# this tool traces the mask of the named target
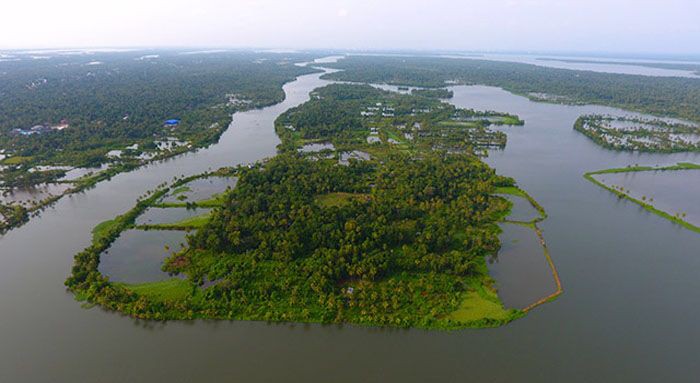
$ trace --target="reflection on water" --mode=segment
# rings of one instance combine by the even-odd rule
[[[162,263],[172,252],[177,251],[186,243],[186,233],[182,231],[152,230],[128,230],[121,233],[119,237],[100,258],[99,271],[104,275],[108,276],[110,280],[116,282],[135,283],[161,281],[171,277],[161,270]]]
[[[523,308],[556,291],[556,284],[553,278],[551,270],[544,255],[543,249],[534,230],[525,226],[514,224],[501,224],[502,231],[500,238],[502,246],[497,255],[488,262],[489,272],[496,281],[499,296],[507,308]]]
[[[677,171],[653,171],[614,173],[594,175],[595,178],[609,186],[625,188],[625,193],[639,200],[644,200],[655,207],[672,215],[685,214],[684,220],[700,227],[700,170],[679,170]]]

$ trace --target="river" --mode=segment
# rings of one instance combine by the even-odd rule
[[[671,60],[626,59],[591,57],[578,57],[535,55],[501,54],[481,54],[463,55],[442,55],[442,57],[452,58],[485,60],[520,63],[552,68],[609,73],[650,76],[655,77],[669,77],[700,78],[695,70],[685,69],[674,69],[672,65],[691,66],[700,64],[693,61],[680,62]],[[653,67],[654,62],[663,67]],[[666,69],[662,65],[671,65]]]
[[[486,381],[492,382],[693,381],[700,373],[698,357],[700,307],[696,293],[700,288],[700,236],[646,212],[630,202],[623,201],[581,178],[586,171],[638,163],[648,165],[700,160],[697,154],[655,155],[611,152],[600,148],[571,128],[576,117],[584,112],[621,113],[611,108],[535,103],[496,88],[455,86],[455,105],[517,113],[527,124],[510,128],[507,149],[495,152],[486,160],[502,174],[513,176],[550,214],[541,226],[565,288],[560,298],[534,310],[525,317],[501,328],[444,332],[253,322],[203,321],[162,323],[139,321],[97,308],[85,309],[63,288],[74,254],[90,244],[90,230],[98,223],[130,209],[138,196],[173,177],[261,159],[274,155],[278,140],[271,125],[278,114],[307,100],[309,91],[327,83],[312,73],[285,85],[286,101],[271,107],[235,114],[231,125],[216,145],[119,175],[83,193],[64,198],[40,216],[0,238],[0,382],[146,382],[241,381],[367,382]]]

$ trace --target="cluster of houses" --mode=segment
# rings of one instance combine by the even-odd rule
[[[387,106],[383,106],[382,103],[376,103],[375,106],[366,107],[366,110],[360,112],[361,116],[365,117],[379,115],[383,117],[395,117],[395,108]]]
[[[69,127],[69,123],[65,120],[61,120],[60,124],[54,125],[36,125],[30,128],[26,129],[20,128],[14,129],[10,132],[15,135],[28,136],[38,134],[42,134],[65,129]]]
[[[378,116],[387,117],[395,117],[395,113],[396,111],[394,107],[383,105],[380,101],[373,106],[369,106],[360,112],[360,115],[364,117]],[[432,108],[413,108],[409,116],[415,116],[419,114],[429,113],[432,112]],[[441,106],[437,108],[442,109]]]
[[[244,107],[248,106],[253,103],[252,102],[252,101],[244,99],[241,95],[235,94],[227,94],[226,96],[228,99],[227,105],[229,106],[236,107]]]

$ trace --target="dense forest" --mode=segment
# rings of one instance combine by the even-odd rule
[[[57,55],[44,59],[33,59],[27,56],[20,60],[0,62],[0,147],[10,156],[3,163],[8,166],[24,165],[19,169],[26,169],[36,164],[47,165],[94,166],[111,160],[105,155],[111,150],[139,144],[139,148],[128,154],[138,155],[145,151],[153,156],[162,154],[155,149],[158,141],[169,137],[196,147],[205,146],[215,141],[227,126],[232,112],[277,103],[283,99],[282,84],[314,69],[297,66],[294,62],[309,59],[305,54],[286,55],[244,52],[229,52],[202,54],[188,54],[172,51],[142,52],[133,52]],[[20,134],[37,125],[48,127],[66,125],[64,129],[48,129],[32,134]],[[165,127],[164,122],[171,119],[180,120],[175,126]],[[32,183],[27,174],[23,184]]]
[[[186,273],[193,281],[219,280],[206,294],[237,316],[256,319],[348,322],[385,325],[429,327],[456,310],[461,302],[460,296],[471,288],[480,287],[488,278],[483,257],[499,250],[498,230],[494,224],[509,208],[505,201],[490,194],[499,182],[505,182],[481,161],[469,155],[449,156],[436,153],[426,154],[420,161],[405,154],[391,155],[384,164],[353,162],[348,166],[337,166],[335,161],[310,161],[288,152],[258,168],[244,171],[236,188],[228,196],[223,209],[190,239],[190,252],[173,257],[166,267],[169,271]]]
[[[396,57],[350,56],[330,66],[345,70],[326,75],[327,78],[346,81],[396,84],[429,87],[443,87],[450,84],[481,84],[498,87],[542,101],[601,104],[658,115],[682,118],[700,122],[700,79],[627,75],[549,68],[527,64],[471,59],[460,59],[425,57]]]

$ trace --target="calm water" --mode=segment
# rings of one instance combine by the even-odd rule
[[[680,213],[686,213],[684,220],[700,227],[700,170],[684,170],[680,171],[656,171],[602,174],[594,176],[608,186],[621,186],[629,190],[628,194],[635,198],[640,200],[644,197],[653,199],[652,205],[661,210],[673,215]]]
[[[84,193],[65,198],[38,218],[0,238],[0,382],[144,382],[239,381],[368,382],[487,381],[491,382],[608,381],[629,382],[696,381],[700,371],[697,347],[700,342],[700,300],[696,293],[700,288],[700,237],[661,218],[640,212],[636,205],[619,202],[616,197],[580,177],[584,171],[637,164],[700,161],[698,154],[643,155],[605,151],[571,128],[578,114],[596,112],[613,113],[613,108],[577,107],[534,103],[491,87],[457,87],[453,101],[459,105],[517,113],[527,122],[524,127],[510,130],[508,147],[487,159],[503,174],[512,176],[548,210],[549,218],[541,224],[564,285],[564,295],[511,324],[497,329],[438,332],[329,326],[207,321],[158,323],[138,321],[96,308],[85,310],[62,288],[74,254],[89,244],[92,226],[132,207],[138,196],[173,177],[256,160],[274,155],[278,140],[273,131],[273,120],[279,113],[308,99],[308,91],[325,83],[315,75],[304,76],[284,87],[288,97],[281,105],[238,114],[218,145],[118,176]]]
[[[491,275],[495,280],[499,296],[506,308],[523,308],[556,291],[556,284],[536,232],[531,228],[515,224],[501,224],[503,232],[500,237],[502,247],[497,256],[490,259],[487,264]]]
[[[162,263],[170,254],[181,249],[186,242],[184,231],[155,230],[126,230],[120,236],[101,257],[99,269],[102,274],[108,276],[113,282],[137,283],[161,281],[172,278],[161,270]]]

